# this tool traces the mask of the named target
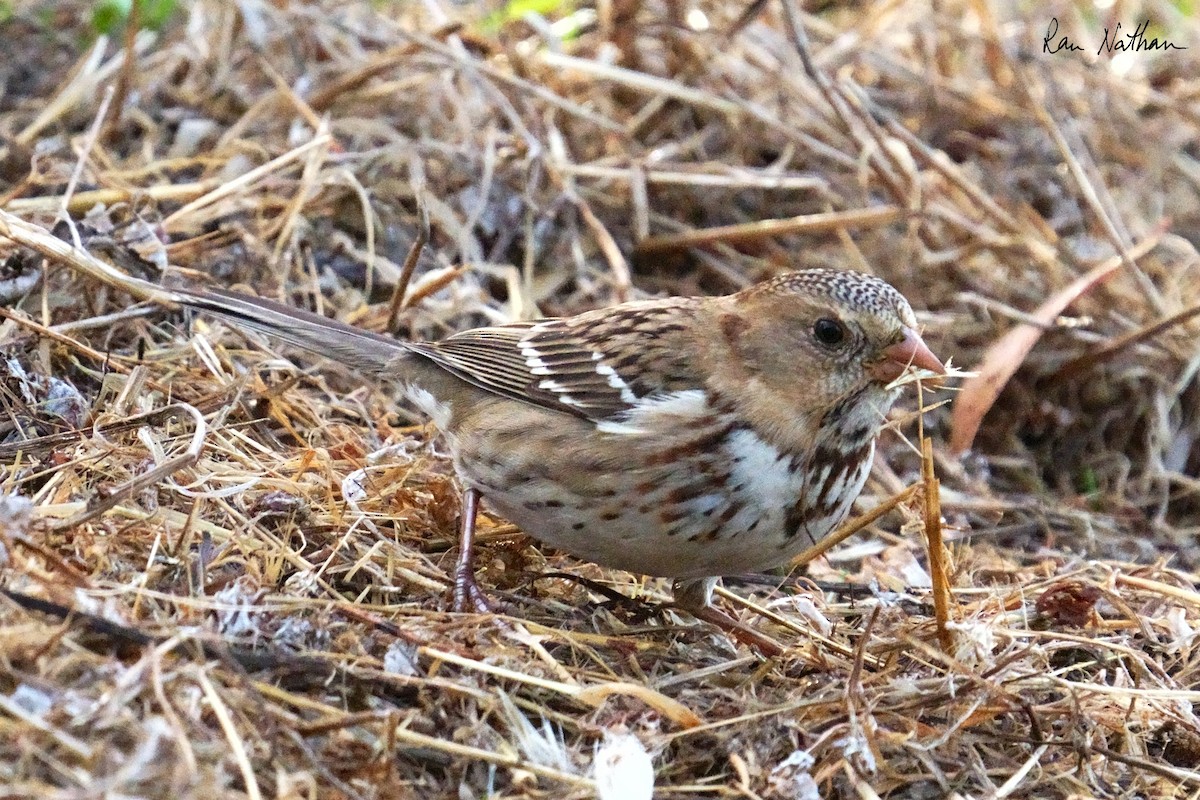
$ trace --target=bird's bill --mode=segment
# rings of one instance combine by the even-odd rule
[[[943,376],[947,370],[943,364],[925,344],[918,333],[910,328],[904,327],[902,340],[884,349],[880,360],[871,368],[874,377],[881,382],[890,383],[901,377],[910,366],[926,370]]]

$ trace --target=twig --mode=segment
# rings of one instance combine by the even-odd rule
[[[114,88],[110,85],[105,88],[100,105],[80,149],[75,165],[62,196],[58,214],[58,218],[69,223],[76,246],[81,246],[76,229],[68,213],[69,201],[74,192],[83,171],[85,165],[98,137],[114,95]]]
[[[250,761],[243,739],[238,732],[228,708],[207,676],[204,667],[199,667],[195,671],[196,678],[230,746],[235,762],[238,766],[249,800],[261,800],[262,796],[254,769]]]
[[[85,511],[73,517],[53,524],[51,528],[56,531],[68,530],[95,518],[127,498],[156,483],[163,478],[196,463],[202,450],[207,428],[203,417],[197,409],[185,403],[178,402],[168,407],[141,415],[147,419],[157,419],[180,412],[188,414],[195,424],[192,439],[184,453],[113,489],[110,495],[89,506]]]
[[[934,470],[932,439],[924,438],[922,442],[922,469],[924,493],[924,529],[931,577],[936,629],[941,646],[945,652],[950,653],[954,642],[949,630],[950,581],[945,558],[945,549],[942,536],[941,513],[939,498],[939,483]]]
[[[418,220],[416,235],[408,251],[398,279],[393,289],[385,331],[395,333],[399,313],[410,306],[412,301],[406,297],[410,282],[422,252],[430,237],[430,221],[427,207],[422,199],[422,194],[417,194]]]
[[[795,233],[813,234],[849,228],[873,227],[888,224],[902,217],[906,213],[901,209],[891,205],[845,211],[803,215],[786,219],[772,219],[704,229],[677,234],[650,236],[637,245],[636,252],[640,255],[670,251],[717,243],[743,243]]]
[[[259,181],[284,169],[307,155],[310,151],[327,147],[331,141],[329,134],[322,134],[272,160],[233,179],[220,185],[212,191],[188,203],[165,218],[162,223],[167,230],[179,230],[183,225],[183,221],[193,214],[251,187]]]
[[[1107,360],[1119,352],[1141,342],[1155,337],[1172,327],[1184,323],[1200,314],[1200,302],[1158,321],[1144,326],[1117,337],[1085,354],[1079,356],[1063,365],[1054,376],[1055,381],[1069,381],[1099,363]]]

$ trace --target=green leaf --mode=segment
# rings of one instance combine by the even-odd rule
[[[159,30],[164,27],[167,22],[174,13],[178,5],[178,0],[138,0],[140,6],[141,20],[142,27],[153,30]]]
[[[1090,467],[1084,467],[1077,479],[1078,488],[1081,494],[1088,496],[1096,495],[1099,491],[1099,480],[1096,471]]]
[[[128,22],[133,6],[134,0],[96,0],[92,14],[92,25],[97,32],[111,35]],[[143,29],[158,30],[164,27],[178,6],[178,0],[136,0],[139,14],[138,24]]]
[[[509,0],[504,9],[504,15],[507,20],[511,21],[520,19],[530,12],[547,17],[555,16],[559,13],[565,11],[569,5],[569,0]]]
[[[131,0],[98,0],[93,7],[92,14],[92,26],[97,32],[109,35],[113,34],[124,22],[128,17],[131,7]]]

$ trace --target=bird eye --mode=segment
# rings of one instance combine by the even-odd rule
[[[816,341],[823,345],[832,347],[840,344],[844,341],[846,334],[845,326],[835,319],[827,318],[821,318],[816,321],[813,327],[813,334]]]

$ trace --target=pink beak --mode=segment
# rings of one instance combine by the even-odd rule
[[[945,368],[941,361],[930,351],[917,332],[907,327],[903,327],[904,338],[899,342],[883,349],[883,359],[872,366],[871,371],[874,377],[881,382],[890,383],[903,375],[909,365],[945,375]]]

